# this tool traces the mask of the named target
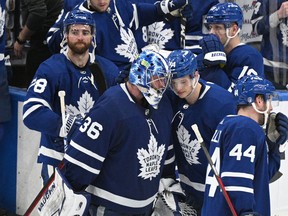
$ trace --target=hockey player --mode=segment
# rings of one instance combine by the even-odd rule
[[[160,180],[161,176],[171,173],[174,178],[173,153],[170,145],[171,122],[173,113],[169,100],[164,93],[169,84],[170,72],[167,62],[159,53],[149,50],[144,50],[132,64],[128,82],[109,88],[86,117],[80,128],[73,133],[72,138],[65,155],[65,176],[75,191],[85,190],[92,194],[90,211],[91,215],[101,212],[102,215],[151,215],[153,201],[157,195]]]
[[[41,137],[38,158],[38,163],[43,163],[42,174],[44,184],[48,179],[49,175],[47,170],[48,164],[55,168],[63,158],[64,150],[64,145],[63,141],[76,118],[76,116],[81,118],[86,115],[95,104],[100,94],[100,83],[106,82],[97,76],[104,68],[104,73],[108,86],[114,85],[114,81],[118,74],[118,69],[113,63],[108,60],[98,56],[95,63],[90,62],[89,51],[95,29],[95,24],[91,14],[81,11],[74,11],[68,15],[64,25],[64,34],[67,39],[68,47],[67,53],[56,54],[41,64],[36,73],[27,91],[26,99],[23,108],[23,118],[24,124],[29,128],[41,132]],[[60,98],[57,96],[59,91],[66,91],[65,102],[65,113],[61,114],[66,116],[65,123],[61,119],[61,115]],[[93,71],[91,66],[96,64],[100,67],[100,71]]]
[[[273,92],[275,89],[271,82],[254,75],[244,77],[237,82],[235,90],[235,95],[237,98],[238,110],[237,115],[229,115],[224,118],[217,127],[210,144],[210,155],[228,193],[232,203],[238,215],[253,215],[270,216],[269,183],[270,175],[269,177],[266,139],[265,134],[261,126],[266,124],[266,120],[272,109],[271,103]],[[204,202],[202,210],[202,216],[215,215],[231,215],[230,211],[220,188],[210,167],[208,167],[207,172]],[[269,151],[278,151],[277,148],[272,149],[269,145]]]
[[[196,58],[192,52],[188,50],[174,50],[168,57],[168,61],[171,68],[172,76],[171,86],[175,94],[173,100],[175,115],[173,119],[173,141],[181,186],[185,192],[187,198],[186,203],[193,206],[198,211],[198,215],[200,214],[204,196],[206,170],[208,163],[204,153],[196,139],[196,137],[191,127],[193,124],[197,124],[202,135],[206,143],[209,144],[217,125],[225,115],[236,113],[236,107],[234,97],[232,94],[215,84],[206,82],[200,78],[197,69],[197,62]]]
[[[175,10],[182,8],[186,5],[186,0],[164,0],[160,3],[156,4],[147,4],[141,3],[133,4],[126,0],[107,0],[103,1],[95,0],[87,0],[76,6],[76,9],[86,11],[91,13],[97,25],[96,40],[96,45],[95,53],[108,59],[115,63],[119,68],[121,70],[131,63],[138,54],[138,52],[143,46],[147,45],[147,36],[145,35],[137,40],[138,45],[135,41],[133,33],[142,26],[148,25],[159,19],[163,19],[168,14]],[[60,21],[66,18],[64,14],[61,19],[55,24],[50,32],[47,39],[50,49],[59,52],[60,50],[59,44],[61,44],[61,28],[62,22]],[[62,44],[66,43],[62,40]]]
[[[224,69],[228,76],[231,82],[231,84],[228,89],[231,93],[236,81],[242,77],[246,75],[254,74],[264,78],[264,71],[263,58],[259,51],[254,48],[246,44],[241,43],[241,38],[239,37],[239,33],[242,27],[243,21],[243,14],[241,9],[236,3],[228,2],[224,3],[219,3],[211,8],[208,12],[206,19],[206,22],[210,32],[218,36],[221,42],[224,46],[224,49],[227,56],[227,61],[226,65]]]
[[[288,12],[287,10],[288,6],[288,2],[285,0],[258,0],[256,4],[257,10],[255,8],[252,18],[251,22],[253,25],[253,30],[255,34],[263,35],[263,38],[261,42],[261,52],[264,58],[264,64],[265,74],[266,78],[274,82],[275,87],[281,89],[287,89],[286,85],[288,84],[288,63],[287,65],[288,59],[288,30],[287,32],[288,26],[287,22]]]

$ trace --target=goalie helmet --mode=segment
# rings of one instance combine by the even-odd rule
[[[269,80],[267,80],[255,75],[248,75],[250,76],[245,76],[238,80],[235,86],[234,91],[234,95],[236,96],[238,105],[249,105],[253,103],[254,102],[257,95],[262,95],[264,96],[264,100],[267,101],[271,95],[273,95],[275,88]]]
[[[175,79],[183,77],[187,75],[191,75],[193,78],[194,74],[194,73],[197,69],[197,61],[196,57],[191,51],[187,50],[173,50],[169,55],[167,59],[171,70],[172,75],[172,79]]]
[[[83,11],[77,10],[71,10],[73,11],[69,12],[67,16],[64,20],[64,33],[66,33],[68,29],[68,26],[75,24],[79,24],[88,25],[91,27],[91,33],[92,35],[95,34],[96,30],[96,27],[95,22],[93,18],[91,13]]]
[[[208,12],[206,18],[206,25],[215,24],[224,24],[226,28],[230,28],[231,23],[237,23],[238,27],[242,30],[243,18],[243,13],[241,9],[236,3],[230,2],[226,2],[224,3],[219,3],[213,6]]]
[[[164,57],[158,53],[154,51],[150,50],[145,50],[139,54],[139,55],[134,61],[131,66],[129,76],[129,82],[137,86],[138,89],[140,90],[147,101],[153,108],[157,109],[160,101],[170,81],[170,75],[171,73],[168,65]]]

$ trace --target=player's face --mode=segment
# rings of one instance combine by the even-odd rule
[[[90,1],[92,6],[96,11],[100,12],[104,12],[108,9],[110,2],[110,0],[92,0]]]
[[[178,97],[182,98],[186,98],[191,92],[193,89],[192,80],[190,76],[188,75],[185,76],[180,78],[174,79],[171,81],[171,85],[173,90]]]
[[[213,24],[209,25],[209,33],[211,34],[215,34],[220,40],[222,44],[226,44],[225,43],[227,39],[226,33],[226,29],[224,25],[225,24]]]
[[[89,25],[75,24],[70,27],[67,36],[67,43],[70,49],[74,52],[78,54],[82,54],[86,52],[89,48],[91,44],[92,40],[92,35],[91,28]]]
[[[156,90],[158,90],[165,89],[167,85],[167,79],[166,77],[152,76],[151,79],[151,87],[155,89]]]

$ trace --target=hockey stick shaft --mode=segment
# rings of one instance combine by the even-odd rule
[[[181,16],[181,21],[180,21],[181,23],[180,28],[181,26],[180,35],[180,42],[181,48],[185,49],[186,45],[185,40],[186,39],[185,36],[186,32],[185,34],[186,28],[186,23],[187,21],[185,17]]]
[[[201,146],[207,159],[210,166],[214,174],[221,189],[223,193],[225,199],[231,211],[233,216],[237,216],[237,213],[231,200],[226,190],[222,180],[216,168],[215,167],[210,155],[207,149],[202,137],[198,128],[197,124],[195,124],[191,126],[197,138],[197,139]]]

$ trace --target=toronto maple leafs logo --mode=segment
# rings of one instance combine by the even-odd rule
[[[282,35],[282,42],[284,46],[288,47],[288,28],[287,23],[284,23],[284,22],[280,24],[280,28]]]
[[[137,156],[141,165],[140,171],[142,172],[137,176],[144,178],[142,179],[148,179],[152,180],[152,178],[157,176],[160,172],[160,168],[161,162],[165,149],[165,145],[163,144],[158,147],[157,142],[154,136],[152,135],[151,134],[148,146],[148,151],[142,148],[138,149]]]
[[[164,28],[165,24],[162,20],[161,22],[156,22],[148,26],[148,43],[151,44],[156,44],[158,45],[160,49],[165,49],[165,44],[173,37],[174,33],[174,31],[169,28],[166,29]]]
[[[133,34],[131,30],[127,28],[127,32],[123,27],[120,27],[120,31],[121,39],[124,43],[120,45],[118,45],[115,49],[118,54],[125,57],[129,59],[129,62],[132,62],[138,55],[138,51],[136,42]]]
[[[0,36],[1,38],[4,32],[4,28],[5,22],[4,24],[5,20],[5,10],[4,9],[2,10],[1,4],[0,6]]]
[[[189,133],[184,126],[181,125],[177,130],[176,132],[177,134],[178,140],[182,149],[182,150],[187,162],[191,165],[194,164],[201,164],[199,161],[198,154],[201,147],[201,145],[199,144],[197,139],[193,140],[190,141],[190,135]]]
[[[71,104],[66,106],[66,113],[72,114],[72,115],[76,116],[88,113],[93,106],[95,102],[91,96],[86,90],[79,99],[79,101],[77,101],[78,107],[76,107],[72,105]]]

